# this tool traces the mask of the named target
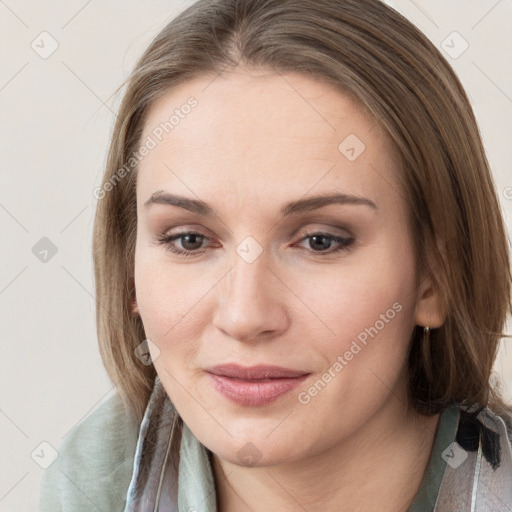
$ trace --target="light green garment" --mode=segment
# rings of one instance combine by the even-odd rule
[[[57,459],[43,474],[40,490],[39,511],[44,512],[98,512],[123,512],[126,494],[131,477],[133,460],[138,433],[138,426],[125,412],[117,395],[112,395],[95,411],[87,417],[68,434],[57,450],[59,454]]]
[[[126,493],[131,479],[133,462],[138,434],[138,427],[126,413],[117,395],[113,395],[68,434],[58,449],[59,457],[44,473],[40,491],[40,512],[81,512],[85,511],[124,512]],[[180,452],[178,503],[180,512],[216,512],[214,479],[206,448],[202,446],[185,424]],[[409,512],[432,512],[446,464],[441,454],[455,438],[458,414],[458,406],[453,406],[442,413],[440,419],[431,455],[424,479]]]
[[[180,511],[187,512],[216,512],[216,498],[214,478],[207,451],[184,423],[183,428],[183,434],[180,449],[179,480],[178,493],[178,507]]]
[[[447,462],[442,456],[443,451],[455,440],[459,416],[458,406],[454,405],[441,413],[435,438],[430,457],[422,483],[408,511],[409,512],[429,512],[433,511]]]

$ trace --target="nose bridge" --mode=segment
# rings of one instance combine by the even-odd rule
[[[235,310],[238,309],[242,310],[246,307],[250,305],[252,311],[255,311],[267,302],[269,289],[271,285],[269,273],[272,273],[268,267],[268,258],[262,254],[253,260],[246,258],[243,253],[240,255],[244,248],[243,243],[237,249],[237,254],[234,256],[232,268],[227,277],[227,282],[223,292],[223,300],[224,304]],[[250,250],[246,254],[250,254]]]
[[[246,246],[243,241],[238,247],[233,259],[232,267],[221,286],[218,307],[214,322],[217,327],[240,341],[256,338],[263,332],[276,331],[283,327],[286,316],[283,305],[279,303],[278,296],[274,288],[276,283],[272,271],[269,267],[269,260],[266,253],[260,250],[260,254],[255,257],[255,247],[249,240]]]

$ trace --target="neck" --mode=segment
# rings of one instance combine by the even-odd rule
[[[422,416],[413,411],[405,411],[403,402],[392,395],[390,399],[394,404],[382,407],[350,437],[322,452],[297,461],[266,467],[242,467],[213,455],[213,470],[215,477],[219,512],[260,512],[271,510],[289,511],[308,510],[363,512],[369,510],[378,510],[382,512],[407,512],[422,482],[432,449],[439,418],[439,414],[432,416]]]

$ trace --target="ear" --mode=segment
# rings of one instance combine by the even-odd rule
[[[421,279],[418,287],[416,296],[415,319],[415,325],[426,326],[432,328],[438,328],[442,326],[445,320],[446,316],[443,305],[441,295],[430,274],[426,274]]]

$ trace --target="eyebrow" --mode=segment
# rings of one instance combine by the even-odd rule
[[[367,198],[348,194],[334,193],[314,196],[301,199],[288,203],[281,208],[280,213],[282,217],[316,210],[332,204],[353,205],[364,205],[376,210],[378,209],[375,203]],[[178,207],[203,216],[215,216],[214,210],[208,204],[201,200],[197,200],[159,190],[151,195],[151,196],[144,204],[145,209],[154,204],[160,204]]]

